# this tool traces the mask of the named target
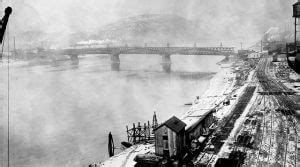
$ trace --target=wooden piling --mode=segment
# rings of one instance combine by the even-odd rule
[[[126,127],[127,137],[128,142],[130,142],[134,144],[138,143],[152,140],[151,136],[152,126],[150,125],[150,121],[147,121],[147,123],[140,124],[142,123],[138,122],[137,127],[135,123],[133,123],[133,127],[131,128],[130,129],[127,125]]]
[[[126,124],[126,129],[128,141],[129,143],[130,136],[128,126]]]
[[[147,139],[147,127],[145,122],[144,124],[144,133],[143,140]]]
[[[139,143],[141,140],[141,129],[140,122],[138,122],[138,137],[139,141],[138,139]]]
[[[133,143],[137,142],[136,141],[136,136],[135,138],[136,134],[136,130],[134,122],[133,125]]]
[[[150,121],[148,121],[148,127],[147,132],[148,136],[148,140],[150,140],[151,131],[150,128]]]

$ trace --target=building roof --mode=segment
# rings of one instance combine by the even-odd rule
[[[158,129],[164,125],[171,129],[173,131],[177,133],[181,131],[181,130],[185,128],[186,124],[182,121],[176,117],[174,116],[173,116],[162,124],[158,126],[155,130]]]
[[[209,110],[209,112],[207,112],[200,117],[199,117],[197,121],[187,128],[186,131],[191,132],[193,130],[201,123],[211,114],[212,114],[212,111],[214,110]]]
[[[298,5],[300,5],[300,2],[297,2],[293,4],[293,6]]]

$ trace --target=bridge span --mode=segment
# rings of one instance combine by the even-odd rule
[[[223,55],[227,57],[232,54],[234,54],[234,47],[168,47],[130,47],[124,46],[126,47],[115,47],[93,48],[72,48],[57,50],[44,50],[39,52],[38,54],[43,55],[66,55],[70,56],[71,60],[78,61],[78,55],[97,54],[105,54],[110,55],[111,59],[111,66],[112,70],[120,70],[120,54],[153,54],[162,56],[162,67],[165,72],[170,72],[171,68],[171,55],[210,55],[214,56],[215,55]]]

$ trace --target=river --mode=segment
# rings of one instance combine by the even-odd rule
[[[121,141],[127,140],[125,129],[126,125],[132,126],[132,123],[152,121],[153,112],[156,111],[159,123],[173,115],[180,115],[188,109],[184,104],[192,101],[197,95],[201,95],[207,88],[210,80],[221,68],[216,63],[222,60],[224,56],[194,56],[172,55],[172,69],[170,73],[163,72],[161,65],[161,57],[157,55],[120,55],[121,62],[120,71],[111,71],[110,58],[106,55],[87,55],[79,57],[79,64],[73,64],[69,61],[61,61],[54,63],[46,64],[19,62],[10,63],[10,107],[10,166],[38,167],[43,166],[86,166],[90,163],[99,162],[107,158],[107,135],[111,130],[117,147]],[[1,148],[1,165],[6,167],[7,161],[7,85],[7,65],[1,63],[0,68],[0,82],[1,136],[0,140]]]

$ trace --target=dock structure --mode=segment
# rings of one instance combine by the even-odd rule
[[[153,139],[152,130],[152,126],[150,126],[150,122],[148,120],[148,124],[144,123],[144,125],[141,125],[139,121],[136,127],[135,123],[133,123],[133,126],[130,130],[127,125],[126,128],[127,135],[128,141],[129,142],[135,144],[137,144],[143,142],[148,142],[152,140]]]
[[[147,142],[154,141],[154,133],[153,129],[157,128],[158,127],[158,123],[157,119],[156,112],[154,112],[152,122],[152,126],[148,120],[147,125],[145,122],[143,126],[138,121],[137,127],[133,122],[133,126],[130,130],[127,125],[126,127],[126,130],[127,134],[128,142],[135,144],[137,144],[143,142]]]

